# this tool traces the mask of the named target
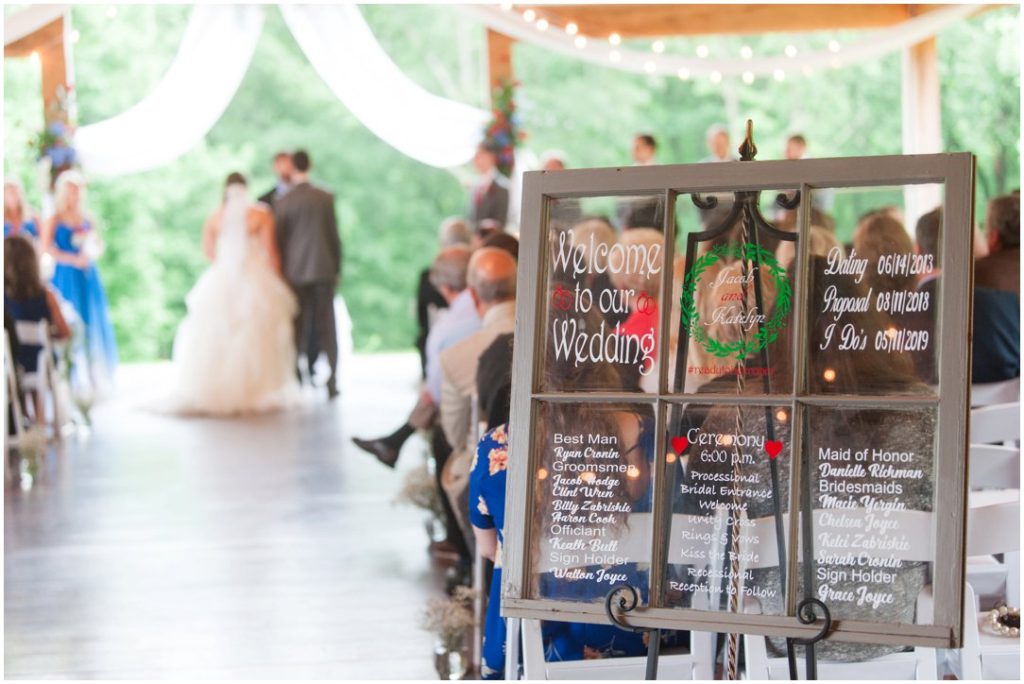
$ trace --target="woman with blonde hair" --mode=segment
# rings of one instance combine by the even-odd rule
[[[55,186],[55,214],[45,222],[41,236],[41,250],[53,256],[55,267],[52,283],[66,301],[72,305],[81,320],[85,330],[84,350],[91,382],[94,389],[102,390],[108,388],[117,364],[117,346],[109,316],[107,297],[94,261],[102,252],[102,244],[92,220],[84,210],[85,180],[78,171],[68,170],[58,176]]]
[[[25,237],[34,243],[39,237],[39,227],[40,223],[37,215],[26,203],[22,185],[16,180],[11,179],[4,182],[4,237],[19,236]]]

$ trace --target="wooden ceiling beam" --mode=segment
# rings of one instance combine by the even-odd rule
[[[29,57],[32,53],[42,54],[41,53],[63,43],[64,37],[64,21],[62,16],[35,31],[5,46],[3,55],[7,58]]]
[[[615,31],[625,38],[680,35],[743,34],[774,32],[798,32],[846,29],[868,29],[889,26],[942,7],[942,5],[872,4],[815,5],[807,4],[780,5],[550,5],[532,6],[538,15],[545,17],[554,25],[564,26],[571,21],[578,25],[580,33],[591,36],[606,36]],[[528,5],[516,5],[519,9]]]

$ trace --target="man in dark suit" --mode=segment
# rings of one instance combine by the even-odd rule
[[[1019,321],[1019,296],[1013,292],[982,286],[976,282],[973,294],[972,344],[972,382],[987,383],[1008,380],[1020,376]],[[924,311],[906,316],[907,327],[928,330],[932,339],[940,339],[941,331],[937,329],[938,311],[942,305],[939,296],[941,289],[941,239],[943,227],[942,212],[939,207],[920,217],[916,226],[917,252],[930,257],[935,265],[932,271],[922,274],[917,287],[918,291],[928,293],[929,307]],[[920,380],[934,384],[938,382],[935,347],[931,346],[913,356]]]
[[[997,197],[990,200],[987,207],[985,225],[989,248],[989,255],[977,261],[975,265],[975,285],[995,290],[1020,294],[1020,193]]]
[[[479,178],[472,188],[467,214],[473,227],[477,227],[481,221],[489,219],[497,222],[503,230],[508,219],[509,197],[509,180],[497,169],[497,150],[483,142],[478,148],[473,161],[475,167],[479,174]]]
[[[308,369],[312,368],[320,353],[325,353],[331,370],[327,384],[328,398],[337,397],[336,373],[338,350],[333,301],[341,271],[342,247],[338,232],[333,195],[309,183],[310,158],[306,152],[300,150],[291,155],[294,169],[291,189],[273,204],[283,274],[295,293],[299,303],[299,313],[296,319],[295,332],[297,353],[306,355]]]
[[[274,172],[278,179],[278,183],[267,192],[259,197],[259,201],[273,207],[274,203],[286,194],[291,187],[292,177],[295,171],[291,153],[284,151],[280,151],[274,156],[272,164]]]

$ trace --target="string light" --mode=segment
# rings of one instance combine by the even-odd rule
[[[579,29],[577,24],[574,22],[569,22],[565,28],[565,32],[570,35],[576,35]]]
[[[836,53],[840,51],[841,47],[837,40],[830,40],[828,44],[828,48],[830,52]]]
[[[749,46],[743,45],[740,50],[741,57],[744,59],[751,59],[753,55],[753,50]]]
[[[531,23],[535,21],[536,17],[536,12],[532,9],[527,9],[523,14],[524,20]]]
[[[742,73],[742,80],[748,85],[753,83],[755,79],[754,74],[749,71]]]
[[[619,33],[611,33],[608,40],[610,44],[614,46],[618,46],[621,42],[621,37]]]
[[[548,476],[548,470],[542,467],[537,470],[537,479],[542,480],[546,479]]]
[[[690,76],[690,72],[686,67],[678,69],[678,77],[682,80],[688,80]]]
[[[785,81],[785,72],[780,69],[776,69],[773,73],[774,80],[780,82]]]
[[[665,48],[665,43],[660,40],[655,40],[652,45],[652,50],[656,53],[660,54],[664,52]]]
[[[587,43],[586,37],[579,35],[575,38],[574,42],[577,48],[581,49],[585,47]]]
[[[699,58],[706,58],[709,54],[709,48],[705,45],[699,45],[696,49],[696,53]]]
[[[709,77],[712,83],[717,83],[721,82],[722,78],[722,73],[716,70],[710,73]]]
[[[613,50],[609,53],[609,57],[612,62],[618,63],[621,59],[621,55],[618,50]]]
[[[646,72],[651,74],[655,73],[656,69],[656,64],[652,61],[648,61],[644,63],[644,68]]]
[[[788,419],[788,413],[783,409],[779,409],[776,413],[776,417],[779,422],[785,423]]]
[[[837,375],[835,370],[830,368],[826,368],[823,373],[823,378],[826,382],[831,383],[835,381]]]
[[[40,62],[40,57],[38,51],[32,51],[30,54],[29,58],[32,63],[36,63],[36,64]]]
[[[675,463],[677,459],[675,453],[671,452],[667,452],[666,455],[666,462],[669,464]]]
[[[549,23],[547,19],[542,18],[537,21],[536,25],[539,31],[546,31],[549,27]]]
[[[790,44],[785,47],[784,51],[787,57],[793,58],[797,55],[798,51],[795,45]]]
[[[638,468],[634,465],[629,465],[627,469],[627,477],[632,479],[636,479],[640,476],[640,472]]]

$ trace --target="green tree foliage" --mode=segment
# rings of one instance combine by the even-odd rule
[[[219,201],[223,179],[232,169],[246,172],[256,193],[271,186],[270,158],[279,148],[304,147],[313,154],[315,180],[334,191],[345,250],[342,291],[352,315],[357,350],[408,349],[414,337],[412,307],[416,277],[436,252],[436,229],[443,217],[463,211],[469,169],[438,170],[415,163],[376,138],[330,93],[294,42],[277,9],[267,5],[263,34],[247,75],[226,112],[202,143],[165,168],[120,178],[92,180],[87,201],[104,228],[108,248],[100,264],[123,357],[128,360],[166,358],[185,307],[184,297],[206,264],[198,244],[203,220]],[[705,156],[704,132],[711,123],[722,122],[737,136],[746,118],[754,118],[760,159],[780,158],[786,134],[797,130],[808,136],[813,157],[900,153],[900,55],[809,75],[800,74],[798,57],[783,83],[763,78],[748,86],[730,78],[717,85],[706,80],[639,76],[584,63],[531,45],[517,44],[513,64],[520,82],[519,103],[529,150],[562,149],[574,167],[626,165],[634,133],[651,132],[660,140],[659,162],[691,163]],[[1019,11],[1014,7],[986,12],[944,30],[939,37],[944,142],[948,151],[970,150],[978,155],[978,214],[988,198],[1019,186]],[[119,113],[144,97],[167,71],[181,38],[191,8],[171,5],[120,6],[112,19],[104,6],[75,6],[72,19],[81,39],[74,47],[79,122],[91,123]],[[451,6],[362,6],[361,10],[382,45],[402,70],[431,92],[479,106],[486,106],[485,31],[476,21]],[[42,125],[38,66],[27,60],[6,60],[5,65],[5,173],[21,177],[36,205],[39,200],[36,173],[26,142]],[[758,54],[779,54],[789,41],[808,49],[822,49],[830,38],[849,43],[862,33],[668,39],[668,51],[689,54],[702,42],[717,56],[734,56],[745,43]],[[848,227],[862,208],[850,202],[836,221]]]

